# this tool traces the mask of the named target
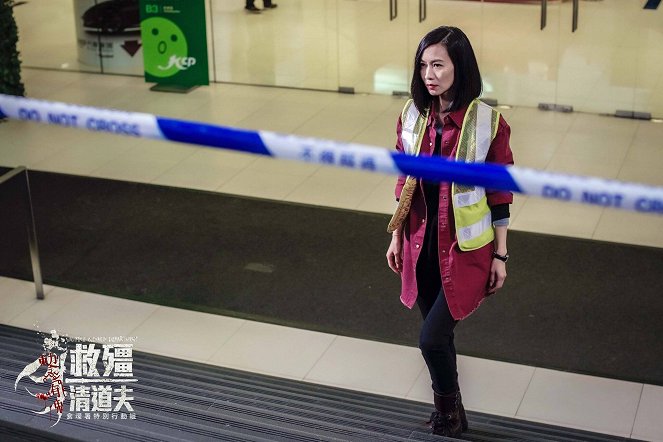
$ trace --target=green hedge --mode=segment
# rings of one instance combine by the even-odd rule
[[[18,33],[13,14],[13,0],[0,0],[0,93],[23,96],[25,95],[24,85],[21,80],[20,64],[19,55],[17,49]]]

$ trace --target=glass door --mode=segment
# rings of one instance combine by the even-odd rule
[[[477,48],[480,42],[481,28],[481,3],[455,0],[339,0],[339,83],[342,88],[361,92],[405,95],[409,94],[414,57],[418,43],[427,32],[441,25],[450,25],[460,27],[468,36]]]
[[[361,93],[378,93],[382,94],[407,93],[409,88],[410,63],[408,59],[408,36],[409,4],[414,0],[338,0],[338,13],[339,85],[342,91]]]
[[[600,2],[575,1],[561,4],[563,23],[560,34],[558,102],[572,104],[577,111],[613,114],[619,112],[626,117],[631,113],[649,113],[655,116],[663,116],[663,85],[660,80],[663,75],[663,52],[660,47],[663,35],[663,9],[656,4],[647,2],[628,2],[620,0],[604,0]]]
[[[626,2],[618,0],[607,0],[599,2],[581,2],[575,0],[561,4],[562,21],[559,38],[559,73],[557,103],[573,105],[574,110],[598,113],[614,113],[617,109],[632,110],[634,106],[634,98],[637,68],[638,38],[637,10],[641,7],[640,2]]]
[[[99,54],[101,50],[108,49],[105,42],[103,47],[97,37],[98,33],[93,29],[83,30],[77,34],[77,28],[83,25],[82,16],[86,9],[95,5],[94,1],[51,0],[46,2],[15,2],[13,11],[19,33],[18,48],[21,58],[23,67],[32,67],[90,72],[102,72]],[[85,57],[87,53],[92,53],[92,57]]]
[[[410,10],[408,61],[411,66],[419,41],[430,31],[440,26],[452,26],[460,28],[468,37],[475,51],[475,54],[480,61],[480,49],[482,30],[481,18],[482,14],[482,4],[478,1],[440,0],[410,0],[409,4]]]
[[[212,39],[216,81],[313,89],[338,90],[338,64],[336,0],[288,0],[275,9],[265,10],[258,14],[249,13],[244,8],[245,0],[211,0],[212,27],[213,31]],[[255,6],[262,7],[261,1],[257,1]]]
[[[501,103],[536,107],[543,103],[553,110],[571,107],[576,111],[613,114],[617,111],[651,113],[654,117],[663,115],[663,54],[660,48],[660,42],[663,35],[663,8],[645,9],[642,2],[628,2],[621,0],[586,1],[572,0],[567,1],[555,0],[526,1],[508,0],[482,0],[483,10],[481,44],[478,53],[484,81],[484,96],[495,98]]]
[[[495,1],[484,0],[482,4],[482,31],[480,37],[480,45],[475,45],[484,82],[484,97],[497,99],[500,104],[506,104],[536,107],[541,103],[546,103],[552,106],[557,102],[557,87],[559,71],[558,60],[560,24],[560,9],[561,1]]]
[[[634,104],[634,111],[650,113],[652,117],[663,119],[663,51],[660,46],[663,41],[663,3],[653,8],[644,9],[638,3],[629,5],[634,9],[633,18],[638,25],[634,31],[636,42],[635,40],[636,64]]]
[[[439,0],[409,0],[409,33],[407,58],[408,62],[408,74],[412,76],[413,62],[417,47],[421,39],[430,31],[440,26],[452,26],[460,28],[468,37],[474,49],[481,69],[481,53],[480,53],[482,30],[481,18],[482,14],[482,3],[477,1]]]

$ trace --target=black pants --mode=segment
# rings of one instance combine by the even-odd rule
[[[255,0],[246,0],[246,8],[249,8],[254,7]],[[264,7],[268,7],[271,6],[271,0],[263,0]]]
[[[436,253],[427,254],[423,249],[417,265],[417,277],[418,293],[417,304],[424,320],[421,330],[419,346],[430,373],[433,390],[440,395],[455,392],[457,383],[457,373],[456,352],[454,344],[454,328],[457,323],[450,314],[441,283],[440,272]]]

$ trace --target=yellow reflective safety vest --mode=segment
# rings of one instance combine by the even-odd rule
[[[452,183],[451,191],[457,238],[460,249],[464,251],[474,250],[482,247],[494,240],[494,233],[490,208],[487,203],[486,193],[483,187]],[[484,163],[491,144],[496,135],[500,116],[499,112],[476,98],[470,104],[465,114],[462,126],[455,157],[456,161],[471,163]],[[421,144],[426,127],[429,111],[422,115],[417,109],[411,98],[406,104],[402,112],[401,119],[402,125],[401,140],[405,153],[412,155],[419,155]]]

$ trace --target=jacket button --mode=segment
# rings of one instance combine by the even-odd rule
[[[425,221],[425,218],[421,220],[422,224],[425,223],[426,219]]]
[[[420,246],[421,245],[417,244],[416,243],[415,248],[419,249],[417,248],[420,248]]]

